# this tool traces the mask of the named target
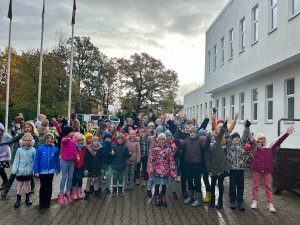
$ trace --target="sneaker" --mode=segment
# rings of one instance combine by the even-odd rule
[[[136,179],[135,185],[140,185],[141,184],[139,179]]]
[[[147,195],[150,197],[152,197],[152,190],[147,190]]]
[[[241,203],[238,203],[238,209],[242,211],[245,211],[245,208],[243,202],[239,202]]]
[[[276,210],[273,204],[271,203],[269,203],[267,207],[268,208],[270,212],[275,213],[276,211]]]
[[[68,202],[71,203],[72,203],[73,199],[72,198],[71,193],[65,193],[65,197],[66,197]]]
[[[252,209],[257,209],[257,201],[255,200],[253,200],[251,206]]]
[[[182,177],[178,176],[175,178],[176,182],[180,182],[181,178]]]
[[[63,194],[59,194],[58,197],[58,202],[60,205],[64,205],[65,203],[65,199]]]

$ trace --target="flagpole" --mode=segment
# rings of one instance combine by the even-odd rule
[[[43,42],[44,24],[45,2],[45,0],[43,0],[43,4],[42,19],[41,35],[41,39],[40,54],[39,72],[39,76],[38,93],[38,98],[37,113],[37,117],[40,113],[40,110],[41,94],[42,76],[43,64]]]
[[[73,47],[74,31],[74,24],[72,24],[72,29],[71,46],[71,56],[70,69],[69,86],[69,90],[68,107],[68,124],[70,125],[71,106],[71,101],[72,89],[72,85],[73,69]]]
[[[7,133],[8,129],[8,122],[9,104],[9,98],[10,92],[9,94],[10,88],[10,73],[11,55],[11,28],[12,20],[10,17],[9,30],[9,34],[8,49],[8,53],[7,70],[7,79],[6,83],[7,87],[6,94],[6,103],[5,120],[5,130]]]

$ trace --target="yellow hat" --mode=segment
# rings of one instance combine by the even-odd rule
[[[88,137],[93,137],[93,134],[89,132],[88,131],[85,135],[85,139],[90,138]]]

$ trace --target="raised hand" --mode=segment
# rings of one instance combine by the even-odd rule
[[[239,116],[238,112],[237,114],[236,112],[235,115],[234,119],[237,120]]]
[[[290,135],[291,134],[295,132],[295,128],[292,126],[290,127],[288,127],[286,133]]]

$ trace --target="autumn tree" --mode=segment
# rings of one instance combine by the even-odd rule
[[[175,99],[178,86],[178,77],[176,72],[165,67],[161,61],[152,57],[146,53],[135,54],[130,57],[130,59],[126,59],[122,58],[117,61],[120,80],[121,85],[124,91],[124,95],[121,99],[123,109],[124,107],[134,109],[138,111],[152,107],[165,112],[171,110],[175,103]]]

